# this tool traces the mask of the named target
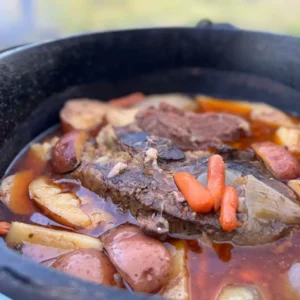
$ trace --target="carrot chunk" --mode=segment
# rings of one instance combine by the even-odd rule
[[[224,162],[221,156],[219,155],[215,155],[211,156],[208,163],[207,182],[207,188],[214,200],[214,209],[216,213],[220,208],[223,195],[225,186],[225,167]]]
[[[230,232],[234,230],[237,227],[238,223],[236,215],[239,199],[236,191],[233,187],[229,186],[226,186],[222,200],[219,220],[222,228],[226,231]]]
[[[0,236],[3,236],[7,234],[9,230],[11,225],[10,224],[10,223],[3,221],[1,221],[0,224]]]
[[[205,213],[209,212],[212,208],[214,203],[213,198],[209,192],[201,183],[197,181],[197,179],[190,174],[186,172],[179,172],[174,175],[174,179],[177,186],[180,192],[181,192],[188,203],[192,210],[198,213]]]
[[[141,102],[142,102],[145,97],[144,94],[140,93],[141,92],[137,92],[120,98],[112,99],[109,102],[109,104],[115,107],[124,108],[128,108],[133,106]]]

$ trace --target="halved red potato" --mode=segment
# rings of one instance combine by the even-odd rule
[[[53,170],[58,173],[65,173],[69,172],[73,170],[80,164],[81,158],[82,153],[84,149],[84,145],[88,138],[88,134],[84,131],[75,130],[75,131],[70,132],[61,137],[54,147],[53,149],[51,162],[53,167]]]
[[[300,164],[296,158],[284,147],[271,142],[261,142],[252,144],[252,147],[256,153],[265,163],[278,179],[283,179],[281,180],[290,179],[294,179],[300,176]]]
[[[29,196],[28,187],[34,176],[33,170],[26,170],[28,171],[23,171],[7,177],[2,180],[0,187],[0,201],[11,210],[14,214],[31,214],[34,210],[32,201]]]
[[[99,284],[110,286],[116,286],[120,284],[115,281],[115,274],[117,274],[117,271],[108,258],[103,252],[93,249],[79,249],[62,255],[57,258],[55,262],[50,266],[57,270],[64,272],[76,277]]]
[[[111,261],[118,270],[121,275],[135,292],[153,293],[158,292],[169,280],[172,269],[172,261],[170,253],[162,243],[156,239],[145,236],[138,227],[128,224],[124,224],[105,233],[102,239],[103,244]]]
[[[75,130],[85,130],[89,131],[93,135],[97,134],[101,128],[103,124],[103,120],[104,116],[110,108],[110,106],[100,101],[91,99],[84,98],[82,99],[72,99],[66,102],[63,108],[60,112],[60,118],[63,130],[65,133]]]

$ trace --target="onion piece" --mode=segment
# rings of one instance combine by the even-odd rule
[[[241,176],[242,174],[241,172],[236,170],[230,169],[226,169],[225,172],[225,185],[227,186],[231,186],[235,180]],[[203,172],[205,173],[200,174],[197,179],[202,185],[206,186],[207,184],[207,172]]]

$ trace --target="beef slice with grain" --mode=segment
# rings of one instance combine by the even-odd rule
[[[184,112],[166,103],[161,103],[160,108],[149,108],[139,111],[136,115],[136,123],[141,129],[157,136],[171,139],[178,147],[184,150],[192,150],[204,148],[210,146],[219,144],[223,141],[233,141],[237,140],[242,136],[250,134],[250,126],[248,122],[242,118],[233,114],[210,112],[200,114],[192,112]]]

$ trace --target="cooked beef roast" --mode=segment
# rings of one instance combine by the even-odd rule
[[[132,144],[127,148],[128,152],[123,151],[115,152],[107,152],[105,156],[85,159],[78,169],[73,172],[72,176],[80,180],[83,186],[104,197],[109,198],[124,210],[130,209],[133,216],[137,217],[139,223],[146,234],[157,236],[165,236],[168,229],[171,234],[181,234],[182,236],[195,235],[199,236],[203,233],[218,241],[232,241],[237,244],[246,245],[261,244],[270,242],[288,233],[299,221],[298,217],[287,223],[284,218],[279,220],[274,219],[273,222],[264,222],[265,215],[261,214],[260,222],[250,222],[251,214],[247,209],[249,202],[244,201],[238,214],[238,218],[241,226],[231,233],[225,232],[219,227],[219,214],[212,213],[204,214],[197,214],[193,212],[175,185],[173,178],[173,173],[185,171],[193,174],[196,178],[207,171],[208,153],[199,151],[189,155],[178,161],[159,161],[155,164],[146,160],[146,150],[141,146],[142,152],[132,150]],[[266,180],[263,187],[265,192],[269,192],[278,199],[270,199],[271,203],[282,202],[283,207],[291,207],[295,210],[294,215],[300,217],[300,207],[285,193],[281,193],[281,183],[275,180],[269,185],[267,181],[273,176],[261,162],[256,160],[248,161],[248,155],[242,156],[235,150],[230,156],[231,160],[225,161],[226,169],[238,172],[242,178],[250,174],[254,178]],[[112,169],[121,163],[123,167],[113,176],[109,176]],[[118,140],[116,133],[112,133],[116,144],[122,145],[122,141]],[[142,133],[141,137],[152,140],[157,138]],[[242,187],[247,184],[242,180],[235,184]],[[164,224],[160,231],[158,224]],[[160,148],[160,143],[152,146]],[[250,203],[255,203],[255,196]],[[270,202],[270,211],[272,207]]]
[[[219,144],[223,141],[234,141],[238,139],[242,136],[250,133],[250,126],[248,122],[242,118],[238,116],[226,113],[216,113],[212,112],[199,114],[192,112],[184,112],[175,107],[162,102],[159,108],[148,108],[137,113],[136,118],[137,125],[143,130],[157,136],[171,139],[179,147],[184,150],[196,150],[210,146]]]

